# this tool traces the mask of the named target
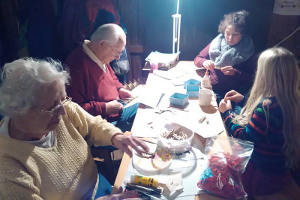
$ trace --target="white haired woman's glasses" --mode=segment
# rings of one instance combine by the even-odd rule
[[[58,115],[59,112],[64,105],[65,104],[71,101],[72,99],[72,98],[67,96],[62,100],[61,100],[59,104],[49,110],[43,110],[45,109],[40,110],[40,111],[49,115],[52,116]]]

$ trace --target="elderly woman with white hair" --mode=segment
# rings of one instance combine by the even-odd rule
[[[122,134],[121,130],[99,116],[95,117],[89,114],[77,104],[72,102],[66,95],[65,86],[68,82],[69,76],[62,68],[59,62],[28,59],[20,59],[4,65],[2,76],[2,83],[0,87],[0,112],[4,117],[0,124],[0,199],[92,199],[104,195],[98,188],[103,185],[106,180],[103,176],[99,176],[87,142],[97,145],[112,145],[131,155],[130,146],[140,153],[148,151],[148,147],[135,137]],[[88,142],[83,138],[88,137]]]

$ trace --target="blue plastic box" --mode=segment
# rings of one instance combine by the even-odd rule
[[[201,82],[197,80],[193,79],[190,79],[184,82],[184,89],[187,89],[189,91],[199,91],[199,87]]]
[[[187,81],[184,84],[184,88],[186,89],[186,93],[190,98],[194,98],[199,96],[199,92],[200,84],[201,82],[197,80],[193,79],[191,79]]]
[[[170,98],[170,103],[175,106],[185,106],[188,102],[188,95],[179,93],[174,93]]]
[[[187,94],[189,98],[195,98],[199,97],[199,91],[187,91],[186,94]]]

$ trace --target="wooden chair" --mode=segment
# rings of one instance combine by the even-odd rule
[[[116,161],[114,161],[112,155],[115,150],[115,149],[99,147],[91,147],[91,152],[97,165],[99,171],[106,177],[108,181],[112,184],[114,183],[115,179],[118,169],[118,165]]]
[[[99,171],[106,177],[108,181],[112,184],[114,183],[114,179],[117,173],[117,168],[112,157],[112,152],[118,149],[112,146],[102,146],[96,147],[92,145],[90,148],[91,149],[91,153],[97,165]],[[89,136],[88,136],[84,138],[88,143],[89,140]]]

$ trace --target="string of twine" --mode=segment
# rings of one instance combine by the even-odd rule
[[[287,40],[291,37],[297,32],[300,30],[300,26],[298,27],[291,33],[286,37],[279,42],[275,45],[273,46],[276,47],[278,46]]]

